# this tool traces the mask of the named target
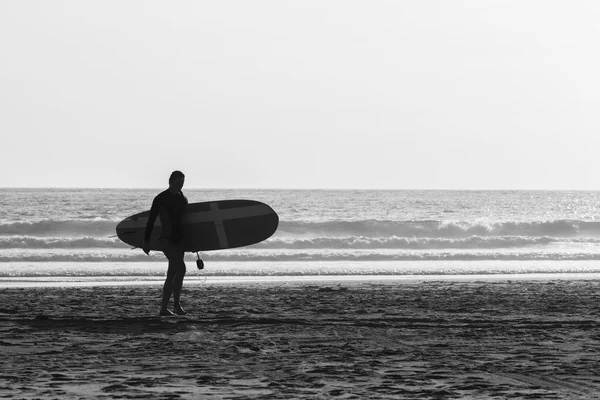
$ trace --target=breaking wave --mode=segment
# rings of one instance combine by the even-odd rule
[[[126,248],[131,247],[122,242],[117,238],[96,238],[87,236],[79,238],[51,237],[45,238],[26,236],[16,236],[11,237],[0,237],[0,249],[26,248],[39,249],[44,249],[93,248]]]
[[[279,232],[283,234],[332,236],[347,235],[352,235],[376,237],[387,237],[391,236],[402,237],[457,238],[463,238],[473,236],[530,236],[537,237],[552,236],[569,237],[581,235],[596,237],[600,237],[600,222],[592,221],[570,220],[536,221],[531,222],[521,221],[506,221],[502,222],[482,220],[474,221],[448,221],[426,220],[403,221],[361,220],[359,221],[303,222],[280,222]]]
[[[451,239],[443,238],[409,238],[393,236],[389,237],[376,237],[352,236],[350,237],[324,237],[300,239],[272,239],[255,245],[256,248],[275,249],[454,249],[478,249],[509,248],[542,245],[548,245],[553,243],[594,244],[600,243],[600,239],[590,238],[558,238],[546,236],[542,237],[532,237],[514,236],[492,237],[473,236],[466,238]]]
[[[389,237],[348,236],[344,237],[288,238],[273,238],[252,246],[252,248],[263,249],[401,249],[481,249],[508,248],[549,245],[553,243],[588,244],[600,244],[600,238],[558,238],[546,236],[542,237],[511,236],[493,237],[471,236],[473,237],[452,239],[446,238],[407,238],[394,236]],[[11,237],[0,237],[0,249],[62,249],[129,248],[130,246],[122,242],[117,237],[97,238],[88,236],[71,238],[61,237],[47,237],[13,236]]]
[[[474,236],[495,236],[570,237],[582,235],[600,238],[600,222],[594,221],[570,220],[535,221],[531,222],[519,221],[450,221],[426,220],[402,221],[368,220],[315,222],[301,221],[285,221],[280,221],[277,235],[312,236],[322,237],[351,236],[382,237],[393,237],[464,238]],[[47,219],[33,222],[0,222],[0,236],[12,236],[99,237],[114,235],[116,226],[119,221],[102,219],[86,220],[60,220]]]
[[[5,235],[54,236],[106,236],[115,234],[115,228],[118,221],[104,220],[63,220],[43,219],[45,220],[26,222],[8,222],[0,223],[0,235],[7,236]]]

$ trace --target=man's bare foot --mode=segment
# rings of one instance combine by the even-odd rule
[[[179,315],[185,315],[186,313],[181,306],[175,306],[174,309],[174,313],[178,314]]]
[[[161,309],[159,313],[159,316],[169,316],[174,315],[174,313],[167,309]]]

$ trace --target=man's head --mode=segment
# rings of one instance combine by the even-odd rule
[[[169,178],[169,185],[170,187],[179,191],[181,190],[184,184],[185,179],[185,175],[180,171],[177,170],[172,172]]]

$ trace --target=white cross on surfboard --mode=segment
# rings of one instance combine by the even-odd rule
[[[210,202],[210,211],[187,214],[183,223],[193,223],[214,221],[220,246],[224,248],[228,248],[228,242],[226,233],[224,227],[224,221],[226,220],[252,217],[271,214],[271,210],[267,207],[263,205],[255,205],[246,207],[227,209],[220,209],[217,202]]]

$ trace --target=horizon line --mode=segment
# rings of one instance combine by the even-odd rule
[[[485,189],[477,188],[350,188],[332,188],[322,187],[304,188],[298,187],[296,188],[274,187],[187,187],[183,190],[265,190],[276,190],[307,191],[313,190],[318,191],[417,191],[530,191],[534,192],[553,191],[572,191],[591,192],[600,191],[600,189],[543,189],[539,188],[535,189],[514,188],[510,189],[504,188]],[[111,190],[160,190],[166,187],[107,187],[96,186],[84,187],[58,186],[0,186],[0,190],[11,189],[54,189],[77,190],[90,190],[94,189]]]

